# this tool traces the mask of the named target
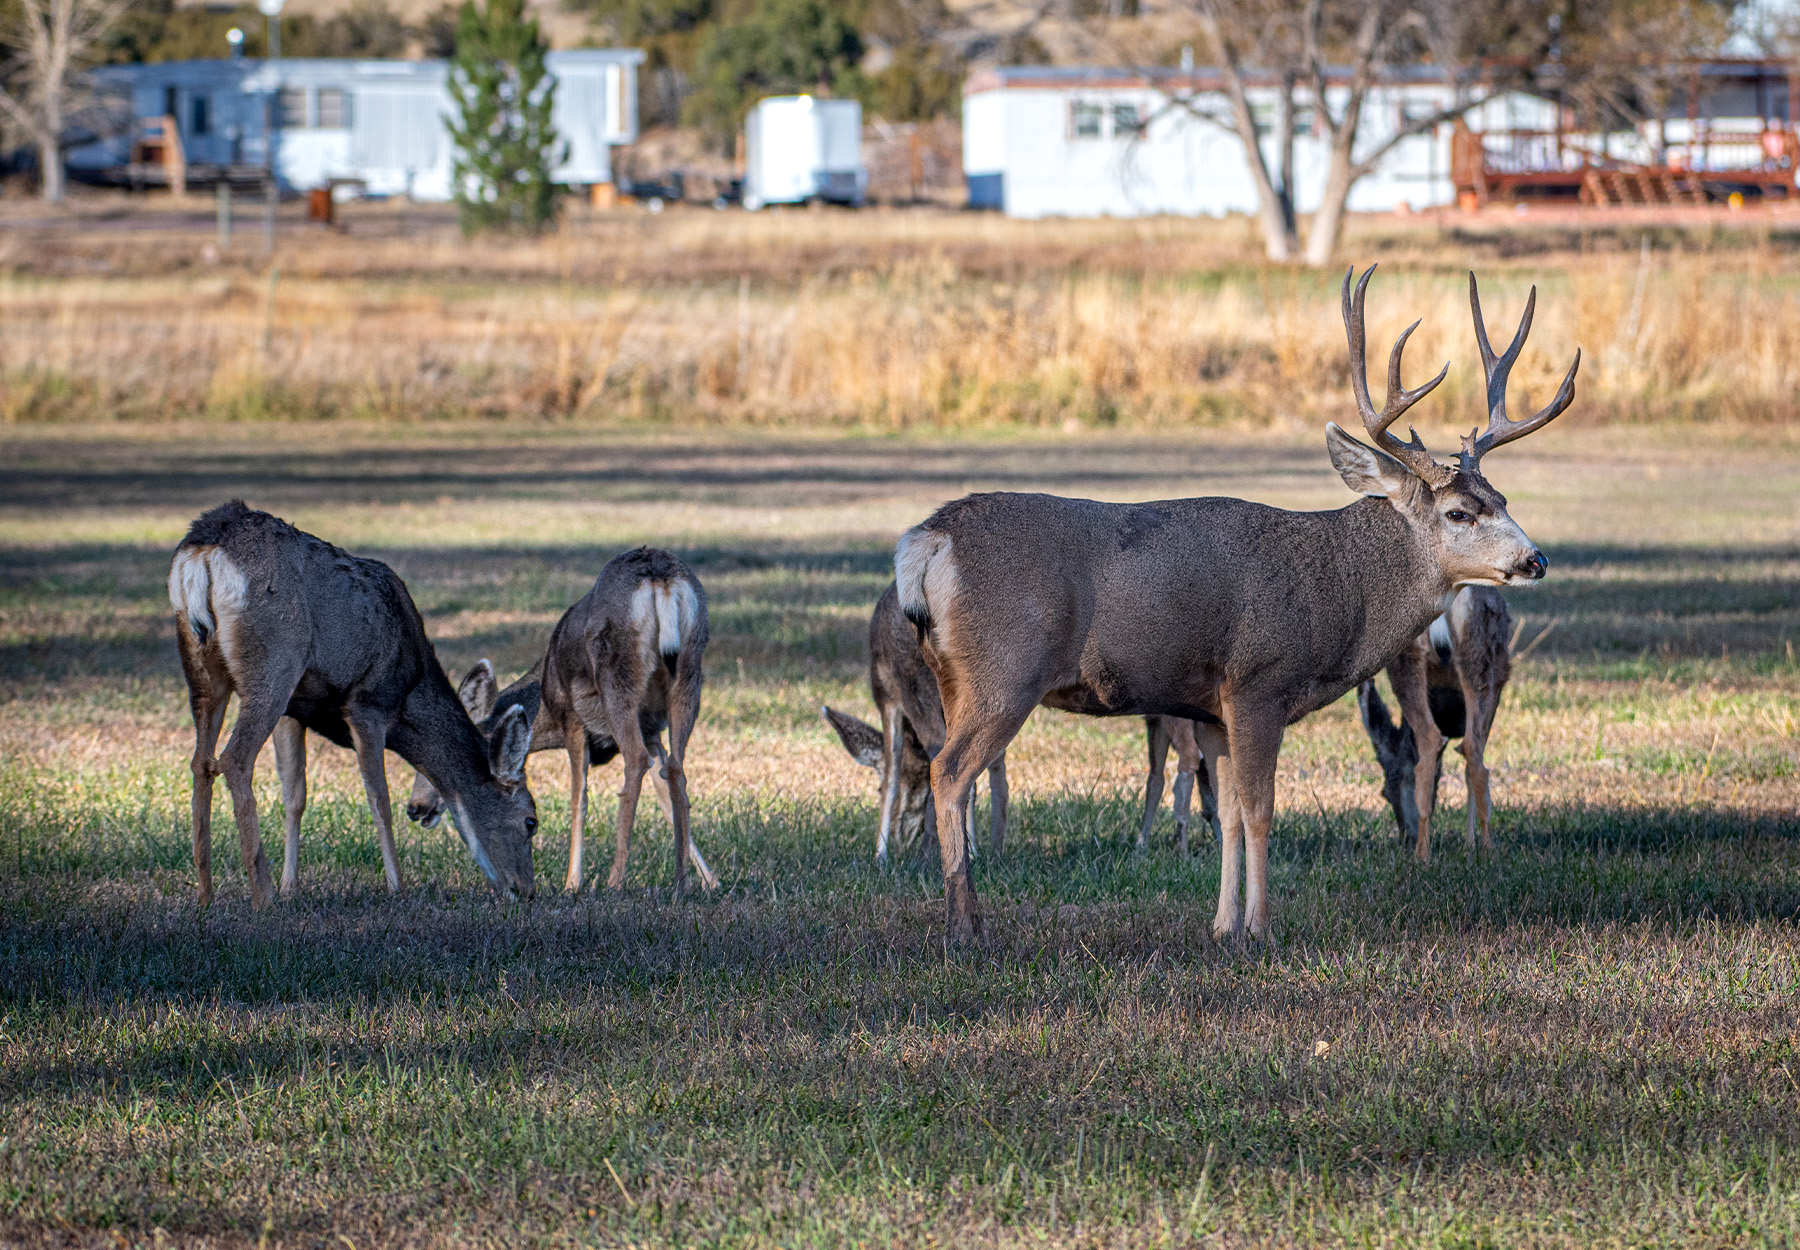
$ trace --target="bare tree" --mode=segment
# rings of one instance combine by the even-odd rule
[[[1463,114],[1477,102],[1457,65],[1457,37],[1473,5],[1429,0],[1191,0],[1224,82],[1227,108],[1223,116],[1192,99],[1180,102],[1189,110],[1234,132],[1242,143],[1256,190],[1267,256],[1283,263],[1301,256],[1314,267],[1331,264],[1351,190],[1402,141],[1429,132]],[[1395,128],[1374,138],[1362,126],[1371,92],[1393,66],[1427,64],[1427,56],[1454,89],[1449,105],[1417,116],[1403,116]],[[1303,243],[1300,233],[1294,187],[1297,120],[1308,115],[1328,155],[1325,186]],[[1272,116],[1277,167],[1273,170],[1263,145],[1262,128],[1250,98],[1253,78],[1278,84],[1278,106]]]
[[[96,47],[128,6],[128,0],[20,0],[0,35],[11,50],[4,87],[0,89],[0,107],[15,128],[39,150],[44,200],[61,203],[65,187],[63,149],[73,129],[86,123],[92,129],[110,113],[109,102],[95,92],[83,72]]]

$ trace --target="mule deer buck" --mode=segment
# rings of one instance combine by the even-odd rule
[[[1402,836],[1414,838],[1418,856],[1428,858],[1429,823],[1419,821],[1419,811],[1433,812],[1443,753],[1449,739],[1460,738],[1467,786],[1467,842],[1492,850],[1490,790],[1484,750],[1510,670],[1509,641],[1511,617],[1503,597],[1489,586],[1467,586],[1457,592],[1448,611],[1434,620],[1426,632],[1407,646],[1386,668],[1404,719],[1395,725],[1371,679],[1358,687],[1359,710],[1384,772],[1384,794],[1393,808]],[[1421,778],[1415,771],[1422,760],[1431,760],[1430,778]]]
[[[284,896],[296,889],[300,824],[305,805],[305,730],[354,751],[378,834],[389,891],[401,888],[383,754],[390,748],[429,777],[445,797],[459,833],[478,866],[496,889],[527,900],[535,893],[531,841],[536,829],[535,805],[523,778],[531,724],[522,712],[508,712],[485,740],[459,703],[436,657],[406,586],[386,564],[351,555],[235,499],[198,517],[175,552],[168,588],[196,731],[192,794],[193,848],[201,904],[212,901],[211,805],[213,776],[223,775],[233,801],[243,861],[256,907],[271,900],[270,874],[259,831],[252,781],[257,754],[273,734],[285,814]],[[232,694],[240,706],[229,743],[215,760],[214,751]]]
[[[1518,584],[1543,578],[1548,561],[1507,513],[1505,499],[1480,472],[1484,455],[1549,423],[1572,402],[1580,353],[1548,406],[1521,422],[1507,417],[1506,382],[1532,324],[1535,288],[1511,345],[1497,357],[1489,343],[1472,274],[1469,299],[1487,382],[1488,426],[1466,437],[1456,466],[1435,461],[1415,433],[1403,443],[1389,427],[1442,381],[1449,368],[1413,391],[1401,384],[1402,351],[1417,322],[1400,335],[1389,357],[1387,402],[1377,410],[1368,393],[1364,346],[1364,296],[1372,269],[1342,291],[1353,395],[1371,446],[1328,424],[1326,445],[1340,477],[1362,498],[1336,511],[1296,512],[1224,497],[1116,504],[1022,493],[977,494],[947,504],[902,537],[896,548],[897,595],[937,679],[947,735],[930,768],[946,890],[948,940],[959,943],[978,935],[981,920],[969,869],[964,804],[973,777],[1002,753],[1036,704],[1092,715],[1166,715],[1200,721],[1200,748],[1215,770],[1224,839],[1215,935],[1267,935],[1267,845],[1274,808],[1276,763],[1286,726],[1358,686],[1420,634],[1457,586]]]
[[[891,843],[907,849],[932,832],[936,823],[929,805],[929,763],[944,741],[944,716],[935,678],[923,660],[916,632],[901,612],[896,587],[891,583],[878,600],[870,622],[870,689],[882,724],[879,728],[827,706],[821,711],[852,758],[876,771],[879,779],[881,812],[876,851],[878,861],[887,861]],[[1003,752],[990,764],[990,841],[996,854],[1003,851],[1009,792]],[[972,786],[967,800],[972,812],[975,795]]]
[[[516,703],[532,717],[531,752],[565,749],[562,724],[544,713],[541,698],[542,660],[504,689],[499,689],[491,662],[484,659],[473,665],[458,688],[458,697],[484,734],[491,734],[501,717]],[[661,741],[661,727],[653,721],[641,728],[654,765],[649,774],[661,808],[673,827],[674,817],[668,778],[664,775],[667,756]],[[409,818],[425,827],[434,827],[442,816],[442,799],[423,772],[416,774],[406,810]],[[586,736],[588,766],[604,766],[620,753],[618,745],[610,736],[589,731]],[[689,832],[688,859],[706,890],[716,890],[720,883]]]
[[[697,718],[702,688],[702,662],[709,635],[706,596],[700,581],[684,562],[666,550],[639,548],[614,558],[603,568],[593,588],[566,612],[552,632],[542,669],[542,718],[559,725],[571,772],[570,862],[564,888],[577,891],[582,884],[590,739],[610,740],[625,762],[618,806],[615,855],[607,885],[614,890],[623,886],[636,807],[655,742],[666,725],[670,735],[667,753],[658,752],[660,769],[669,791],[669,813],[675,836],[677,897],[684,895],[691,843],[684,763],[687,743]]]

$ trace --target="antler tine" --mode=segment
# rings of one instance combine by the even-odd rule
[[[1488,422],[1486,430],[1463,438],[1464,450],[1459,456],[1466,471],[1473,471],[1487,451],[1522,437],[1546,424],[1564,411],[1572,401],[1580,360],[1579,350],[1556,395],[1549,405],[1524,421],[1513,422],[1506,413],[1506,393],[1510,372],[1528,336],[1535,313],[1536,287],[1532,287],[1517,330],[1505,352],[1496,357],[1489,340],[1479,300],[1477,280],[1470,272],[1470,299],[1477,340],[1487,380]]]
[[[1366,377],[1365,290],[1377,266],[1371,264],[1351,291],[1353,268],[1345,274],[1342,293],[1343,311],[1349,345],[1352,387],[1363,424],[1375,445],[1396,459],[1422,479],[1436,486],[1449,476],[1449,471],[1432,458],[1415,431],[1409,427],[1409,441],[1401,442],[1388,428],[1407,410],[1437,387],[1447,377],[1448,362],[1436,377],[1409,391],[1401,381],[1401,366],[1405,344],[1421,322],[1415,321],[1402,332],[1390,352],[1386,400],[1380,412],[1374,408]]]

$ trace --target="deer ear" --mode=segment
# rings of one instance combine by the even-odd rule
[[[458,689],[458,697],[471,719],[478,724],[487,719],[492,713],[498,692],[498,685],[491,662],[485,658],[478,661],[464,677]]]
[[[837,733],[847,752],[858,763],[871,768],[879,769],[882,756],[882,733],[874,726],[825,706],[822,710],[824,717]]]
[[[489,760],[491,770],[497,780],[506,785],[515,785],[522,781],[531,738],[531,721],[520,706],[512,706],[502,715],[489,741]]]
[[[1327,446],[1333,464],[1346,484],[1356,493],[1373,497],[1387,497],[1400,493],[1410,481],[1416,480],[1410,471],[1397,459],[1352,437],[1334,423],[1327,423]]]

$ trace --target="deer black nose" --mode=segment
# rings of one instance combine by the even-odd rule
[[[1540,550],[1534,549],[1529,555],[1515,566],[1515,570],[1518,575],[1531,580],[1538,580],[1543,578],[1547,571],[1548,564],[1547,559]]]

